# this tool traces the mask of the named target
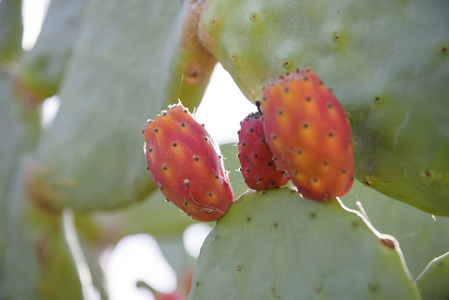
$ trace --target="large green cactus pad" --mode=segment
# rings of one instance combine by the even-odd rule
[[[206,48],[213,53],[228,71],[246,96],[253,101],[260,100],[263,85],[282,74],[300,68],[312,68],[334,92],[349,114],[353,130],[357,179],[382,193],[436,215],[449,215],[449,119],[448,101],[449,84],[449,2],[444,0],[418,1],[371,1],[367,0],[315,1],[264,1],[210,0],[203,11],[200,27],[200,35]]]
[[[200,253],[189,299],[382,299],[419,299],[420,295],[405,267],[397,242],[391,237],[378,234],[367,224],[361,216],[344,208],[336,201],[327,204],[304,199],[287,188],[257,192],[249,192],[242,195],[231,207],[227,214],[219,220],[216,226],[207,238]]]
[[[421,293],[422,297],[426,300],[449,299],[449,252],[432,260],[426,268],[417,279],[416,283]]]
[[[56,209],[68,206],[76,210],[104,209],[113,208],[143,199],[155,188],[151,179],[145,176],[145,160],[142,149],[143,141],[141,130],[146,120],[155,116],[170,102],[177,102],[170,98],[172,87],[179,89],[180,79],[172,76],[178,62],[179,48],[178,43],[183,21],[188,5],[174,4],[163,1],[89,1],[76,46],[61,89],[61,107],[52,125],[43,135],[37,150],[36,162],[29,165],[30,179],[27,185],[30,196],[44,206]]]

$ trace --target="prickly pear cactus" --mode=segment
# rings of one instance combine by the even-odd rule
[[[437,299],[449,299],[449,288],[448,284],[449,280],[449,252],[432,260],[429,264],[416,280],[416,283],[419,289],[424,300]]]
[[[297,68],[312,68],[334,92],[349,114],[354,136],[356,168],[356,178],[367,185],[396,199],[437,215],[449,215],[449,130],[449,117],[447,99],[449,91],[449,4],[446,0],[417,1],[373,1],[344,0],[331,2],[323,0],[313,1],[263,1],[209,0],[203,11],[200,26],[200,37],[206,49],[213,53],[230,73],[244,94],[253,101],[261,99],[262,85],[286,72],[291,72]]]
[[[405,266],[397,241],[390,236],[379,234],[359,215],[342,207],[338,201],[327,203],[306,200],[288,188],[268,190],[264,193],[254,191],[245,193],[233,204],[228,212],[217,224],[206,240],[200,253],[189,299],[371,299],[420,299],[420,295]]]

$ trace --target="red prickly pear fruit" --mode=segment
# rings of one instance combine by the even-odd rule
[[[265,85],[263,93],[264,118],[263,122],[268,144],[274,156],[279,167],[284,170],[302,195],[308,199],[326,202],[331,200],[336,196],[342,196],[347,193],[353,184],[354,172],[354,159],[351,126],[343,108],[331,90],[326,87],[312,70],[298,70],[294,73],[281,76],[278,80]]]
[[[239,140],[238,145],[238,156],[241,166],[242,166],[240,170],[248,187],[255,190],[262,190],[270,188],[281,187],[287,184],[289,180],[283,171],[278,169],[272,159],[273,156],[266,141],[262,120],[261,121],[262,114],[258,112],[249,114],[241,123],[241,128],[238,133]]]
[[[150,172],[154,181],[167,200],[171,202],[194,219],[200,221],[215,221],[226,213],[233,200],[233,191],[227,173],[224,169],[221,155],[218,148],[204,126],[197,123],[186,108],[179,104],[164,111],[153,120],[149,120],[143,130],[145,142],[144,150],[147,162],[147,168]]]

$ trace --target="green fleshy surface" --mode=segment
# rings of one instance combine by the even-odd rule
[[[449,299],[449,252],[445,254],[432,260],[418,278],[417,277],[416,283],[421,293],[423,299],[426,300]]]
[[[304,199],[288,188],[268,190],[264,193],[258,192],[249,192],[242,195],[231,207],[227,214],[219,220],[216,226],[207,238],[200,253],[189,299],[386,299],[420,299],[419,293],[404,265],[400,249],[394,247],[395,242],[389,238],[383,243],[380,238],[386,238],[375,233],[359,215],[340,206],[339,202],[323,203]]]
[[[154,183],[145,176],[145,158],[142,151],[143,141],[141,130],[146,120],[153,117],[166,107],[168,91],[171,84],[171,71],[172,55],[176,52],[178,35],[180,31],[184,6],[163,1],[97,1],[89,2],[76,46],[61,89],[61,107],[52,125],[43,135],[36,154],[37,166],[30,167],[34,172],[31,196],[44,206],[54,209],[69,207],[78,210],[111,209],[144,199],[155,187]]]
[[[0,63],[15,61],[22,52],[22,39],[23,33],[22,14],[22,1],[14,0],[2,0],[0,6]]]
[[[21,79],[26,88],[36,96],[42,99],[52,96],[58,92],[58,89],[65,73],[74,48],[78,40],[81,24],[82,24],[84,11],[88,1],[86,0],[52,0],[45,18],[41,31],[34,47],[23,54],[20,60],[21,70]]]

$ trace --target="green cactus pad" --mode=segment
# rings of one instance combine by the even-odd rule
[[[80,280],[65,239],[61,221],[61,215],[38,208],[26,198],[23,188],[25,157],[34,150],[39,138],[41,129],[40,125],[39,112],[35,107],[27,107],[22,100],[16,96],[12,90],[14,79],[9,73],[0,72],[0,137],[2,141],[0,145],[0,299],[82,299]]]
[[[246,192],[231,207],[227,214],[219,220],[216,226],[207,238],[200,253],[189,299],[388,299],[420,299],[419,293],[407,271],[397,242],[390,236],[381,235],[368,225],[360,215],[341,206],[339,202],[322,203],[304,199],[288,188],[269,190],[265,192]]]
[[[171,70],[172,55],[177,52],[177,42],[181,28],[182,16],[187,6],[175,5],[166,1],[93,1],[89,2],[79,37],[61,89],[61,107],[53,123],[43,135],[37,150],[35,163],[30,165],[29,195],[44,206],[56,209],[70,207],[76,210],[109,209],[144,199],[154,188],[154,183],[146,174],[141,131],[145,121],[165,109],[168,102],[172,102],[168,95],[172,84]]]
[[[23,28],[21,15],[22,11],[22,1],[12,0],[2,0],[0,6],[0,61],[2,63],[14,60],[19,56],[22,51],[22,44]]]
[[[430,300],[449,299],[449,252],[445,254],[432,260],[418,278],[417,277],[416,283],[419,289],[424,300]]]
[[[52,0],[50,5],[40,34],[33,48],[29,51],[24,53],[20,61],[22,70],[21,75],[21,81],[24,89],[28,91],[36,100],[42,100],[57,93],[60,84],[64,75],[74,47],[76,44],[79,34],[83,15],[87,0]]]
[[[244,94],[253,101],[260,100],[263,86],[280,75],[298,68],[311,68],[334,92],[349,114],[353,130],[357,179],[382,193],[436,215],[449,215],[449,119],[447,98],[449,89],[449,2],[444,0],[380,1],[357,0],[327,1],[265,1],[209,0],[204,9],[201,21],[200,36],[206,48],[211,51],[230,73]]]
[[[449,236],[447,233],[449,226],[449,218],[440,216],[434,217],[416,208],[401,202],[392,199],[372,189],[365,187],[360,182],[355,182],[351,191],[341,199],[346,206],[353,209],[364,211],[374,227],[381,232],[393,235],[398,241],[412,278],[416,279],[429,261],[445,252],[449,249]],[[356,204],[358,200],[361,204]]]
[[[4,238],[6,248],[0,252],[0,259],[5,261],[0,266],[0,299],[46,299],[50,300],[63,299],[81,299],[82,295],[80,278],[66,240],[65,234],[62,225],[62,216],[39,208],[29,201],[21,188],[23,177],[23,167],[17,172],[12,184],[12,191],[7,199],[8,203],[5,221],[6,225],[6,234]]]
[[[22,158],[34,149],[40,134],[40,123],[39,114],[36,109],[28,107],[14,94],[12,89],[14,80],[10,73],[0,72],[0,141],[0,196],[0,299],[29,299],[27,281],[33,275],[34,269],[29,263],[34,256],[22,230],[22,220],[17,216],[20,202],[15,195],[22,190],[22,186],[18,181],[17,177],[20,169],[20,162]],[[20,295],[11,287],[11,283],[20,285]],[[17,298],[10,298],[5,295],[14,295],[14,291]]]

